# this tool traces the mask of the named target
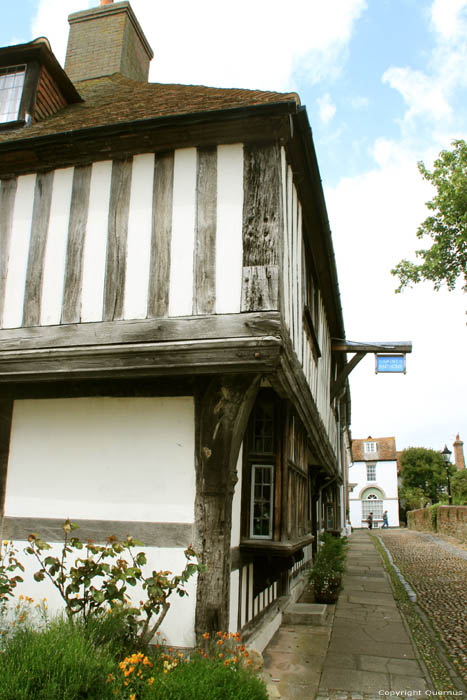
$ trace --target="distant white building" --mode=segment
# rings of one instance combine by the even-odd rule
[[[356,439],[352,441],[352,463],[349,469],[349,511],[350,521],[353,528],[367,527],[368,513],[373,512],[374,527],[381,527],[383,523],[383,512],[387,509],[389,526],[394,527],[399,526],[399,512],[396,447],[394,437],[374,438],[370,436],[365,439]]]

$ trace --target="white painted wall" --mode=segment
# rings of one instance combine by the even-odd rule
[[[94,398],[19,400],[14,405],[4,514],[10,516],[126,520],[156,522],[181,522],[190,523],[194,521],[195,472],[194,461],[194,403],[192,397],[160,398],[147,397],[129,398]]]
[[[397,464],[395,460],[390,461],[376,461],[376,481],[367,481],[367,462],[354,462],[349,468],[349,483],[355,483],[357,484],[349,495],[349,504],[350,520],[352,527],[356,528],[365,527],[366,525],[362,520],[361,494],[368,488],[377,488],[383,493],[383,510],[388,510],[389,527],[395,527],[399,526],[398,488],[397,481]]]
[[[166,638],[168,645],[183,646],[189,647],[194,646],[196,641],[194,629],[195,618],[197,577],[196,574],[185,584],[188,595],[181,598],[174,593],[169,599],[171,604],[169,611],[160,629],[161,636]],[[25,567],[25,571],[22,575],[24,582],[15,588],[15,598],[11,600],[13,606],[20,595],[32,597],[35,604],[45,598],[50,618],[63,611],[63,603],[58,592],[48,580],[37,583],[33,578],[33,574],[41,568],[32,555],[24,555],[24,548],[28,545],[23,540],[14,543],[20,554],[19,558]],[[185,565],[184,550],[179,548],[167,548],[144,547],[135,549],[135,552],[144,551],[147,555],[147,564],[144,568],[144,573],[148,574],[153,571],[169,570],[174,574],[180,573]],[[128,587],[128,594],[136,606],[146,596],[140,585],[134,588]],[[62,547],[56,542],[46,554],[52,556],[61,555]],[[75,533],[79,538],[79,529]]]
[[[241,297],[243,254],[242,229],[243,195],[243,144],[218,146],[217,179],[217,226],[216,249],[216,313],[235,313],[240,312],[241,304]]]
[[[66,168],[55,172],[50,214],[51,223],[49,229],[45,254],[42,293],[41,325],[60,324],[62,304],[68,235],[68,225],[70,210],[74,168]]]
[[[147,315],[149,268],[151,256],[152,210],[150,204],[153,198],[154,154],[145,154],[134,157],[133,162],[131,188],[127,243],[127,264],[125,276],[124,319],[144,319]]]

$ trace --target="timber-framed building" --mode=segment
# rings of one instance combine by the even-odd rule
[[[0,49],[0,508],[3,536],[20,542],[33,530],[52,542],[60,542],[60,525],[67,516],[80,524],[82,536],[134,535],[143,541],[152,567],[177,570],[183,561],[183,548],[192,542],[208,569],[190,584],[190,598],[175,602],[164,631],[170,643],[188,647],[206,630],[263,631],[257,646],[264,645],[280,619],[282,601],[299,591],[300,570],[311,559],[320,530],[340,531],[345,520],[342,510],[350,399],[347,385],[335,395],[333,384],[346,357],[332,352],[331,338],[345,338],[332,242],[307,113],[296,94],[147,83],[152,51],[128,2],[115,2],[71,15],[67,60],[63,71],[45,39]]]

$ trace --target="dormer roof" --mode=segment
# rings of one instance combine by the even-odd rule
[[[0,123],[0,129],[21,129],[26,126],[40,121],[72,104],[83,101],[79,94],[53,54],[49,41],[42,36],[31,42],[0,48],[0,87],[3,94],[3,105],[9,100],[10,110],[13,103],[13,110],[1,111],[2,100],[0,96]]]

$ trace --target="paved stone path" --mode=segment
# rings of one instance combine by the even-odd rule
[[[264,653],[266,671],[270,674],[282,700],[366,700],[405,694],[424,696],[424,692],[430,688],[430,682],[420,664],[393,597],[391,587],[380,556],[366,531],[357,531],[351,536],[344,586],[335,609],[334,619],[327,626],[319,627],[281,626]]]

